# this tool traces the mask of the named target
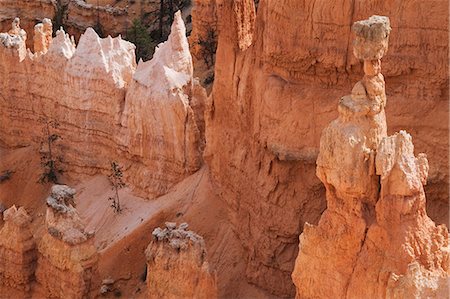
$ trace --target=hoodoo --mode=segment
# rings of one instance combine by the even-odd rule
[[[29,298],[31,295],[31,286],[34,280],[34,273],[36,265],[37,252],[35,242],[30,228],[31,218],[23,207],[17,208],[13,206],[3,213],[5,222],[4,226],[0,231],[0,298]]]
[[[97,274],[98,254],[93,241],[93,233],[86,232],[84,225],[73,205],[75,190],[64,185],[53,185],[51,194],[47,199],[47,203],[46,224],[47,230],[38,245],[39,256],[36,272],[36,278],[38,286],[36,293],[45,298],[69,298],[73,299],[89,297],[92,287],[92,279]]]
[[[217,289],[215,275],[210,269],[208,262],[206,260],[206,251],[203,238],[197,234],[189,230],[187,223],[182,223],[177,228],[176,223],[166,222],[165,229],[157,228],[152,233],[153,239],[146,249],[147,265],[147,274],[148,298],[202,298],[206,299],[213,298],[217,298]]]
[[[0,0],[0,216],[0,299],[196,298],[399,299],[443,299],[448,297],[450,276],[449,213],[449,93],[448,0],[369,1],[291,0]]]
[[[202,160],[202,148],[200,132],[202,116],[195,113],[202,113],[206,96],[198,90],[203,88],[194,82],[192,61],[186,36],[186,30],[181,15],[176,13],[169,40],[157,47],[153,60],[139,63],[136,68],[134,45],[118,37],[101,39],[91,27],[82,35],[76,48],[72,38],[62,30],[57,31],[55,39],[48,36],[50,27],[45,19],[42,26],[36,24],[39,35],[35,36],[38,53],[33,55],[26,50],[23,36],[6,34],[0,35],[1,46],[0,75],[2,79],[0,95],[3,99],[0,103],[1,119],[11,125],[0,127],[0,137],[7,146],[39,145],[42,128],[49,122],[59,123],[54,133],[75,146],[62,145],[54,147],[55,155],[61,156],[62,167],[69,174],[92,174],[100,171],[107,172],[112,161],[116,160],[127,168],[125,174],[127,181],[135,188],[135,192],[147,198],[154,198],[167,192],[173,185],[200,168]],[[21,88],[23,83],[29,88]]]
[[[381,16],[372,16],[367,20],[356,22],[352,28],[356,35],[354,43],[354,55],[364,61],[364,78],[354,85],[351,95],[342,97],[338,106],[339,117],[323,131],[320,143],[320,150],[317,162],[317,175],[326,187],[327,208],[317,226],[306,224],[300,237],[299,252],[292,277],[297,289],[297,298],[405,298],[421,298],[425,294],[443,294],[447,288],[449,251],[448,232],[444,226],[437,226],[426,216],[423,186],[426,182],[428,171],[428,163],[425,155],[414,156],[411,138],[404,130],[388,138],[384,108],[386,104],[385,84],[381,69],[381,59],[386,52],[391,29],[389,19]]]

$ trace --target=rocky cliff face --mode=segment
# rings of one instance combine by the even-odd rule
[[[205,156],[220,195],[228,203],[236,231],[247,249],[248,269],[247,276],[249,280],[279,295],[294,295],[294,288],[289,279],[297,252],[297,238],[305,222],[316,223],[325,207],[323,187],[315,177],[314,171],[321,131],[336,115],[334,99],[338,98],[358,80],[362,71],[361,63],[352,56],[351,24],[356,20],[365,18],[375,13],[392,16],[402,10],[402,16],[392,19],[393,34],[390,41],[390,52],[384,60],[384,72],[388,86],[386,91],[390,100],[385,110],[390,130],[406,129],[413,135],[418,150],[427,152],[430,162],[429,183],[426,190],[430,205],[446,207],[432,210],[431,216],[443,221],[448,218],[438,211],[447,211],[448,145],[448,84],[447,45],[448,2],[444,1],[425,3],[421,1],[372,1],[316,2],[292,1],[260,1],[254,31],[243,29],[252,27],[253,1],[230,1],[217,1],[219,42],[213,94],[206,118],[206,133],[207,145]],[[254,41],[249,48],[243,47],[250,40]]]
[[[51,194],[47,199],[47,207],[46,221],[47,231],[40,241],[38,247],[39,254],[36,272],[36,277],[37,283],[36,294],[45,298],[87,298],[91,289],[92,278],[97,272],[98,254],[92,238],[93,234],[85,231],[84,226],[76,210],[72,205],[75,192],[76,191],[64,185],[54,185]]]
[[[118,37],[101,39],[92,29],[88,29],[81,37],[76,49],[72,38],[62,31],[58,32],[46,53],[31,54],[26,52],[24,44],[17,35],[5,35],[1,48],[0,75],[3,79],[0,104],[0,122],[10,125],[0,127],[0,137],[7,146],[35,145],[37,153],[46,149],[39,146],[46,134],[41,131],[50,122],[59,124],[50,132],[60,136],[61,140],[54,147],[54,156],[62,158],[63,168],[71,175],[108,172],[111,161],[116,161],[125,167],[124,174],[128,182],[139,193],[146,197],[151,197],[165,193],[173,184],[200,167],[201,159],[201,137],[196,121],[196,116],[190,105],[191,101],[201,106],[205,99],[195,90],[192,72],[192,62],[187,43],[182,17],[177,13],[169,40],[162,45],[152,61],[139,64],[136,71],[134,46]]]
[[[192,22],[193,22],[191,34],[189,38],[191,52],[193,56],[196,60],[202,61],[204,58],[204,50],[201,41],[206,41],[208,38],[208,33],[212,32],[216,37],[217,27],[217,21],[216,0],[194,0],[194,5],[192,11]]]
[[[37,22],[41,21],[45,18],[54,18],[56,11],[56,1],[52,0],[23,1],[7,0],[0,0],[0,32],[5,32],[9,31],[12,21],[18,16],[21,20],[21,26],[28,34],[27,44],[31,49],[33,46],[33,41],[32,36],[33,32],[33,28]]]
[[[23,207],[18,209],[14,206],[5,211],[3,216],[5,223],[0,232],[0,298],[30,298],[31,294],[31,285],[34,280],[34,273],[36,265],[37,252],[35,242],[29,226],[30,226],[31,219]]]
[[[89,4],[82,0],[70,0],[62,1],[60,0],[59,8],[57,5],[57,13],[62,13],[62,21],[66,28],[69,34],[74,35],[77,40],[86,29],[90,27],[98,29],[104,36],[110,35],[112,36],[116,36],[120,34],[124,35],[131,24],[128,13],[126,9],[104,6],[100,6]]]
[[[353,26],[356,36],[354,47],[355,56],[364,61],[364,78],[353,86],[352,95],[341,98],[338,108],[339,117],[323,131],[320,143],[320,151],[317,161],[317,175],[326,187],[327,208],[316,227],[307,223],[300,237],[299,253],[292,277],[297,289],[297,298],[400,298],[405,297],[420,298],[425,294],[431,294],[435,299],[449,290],[447,285],[449,252],[448,232],[444,225],[436,227],[426,213],[423,186],[426,182],[429,168],[426,156],[420,153],[416,159],[410,135],[403,131],[387,138],[384,110],[386,103],[385,85],[380,60],[387,50],[390,28],[389,18],[373,16],[367,20],[356,22]],[[422,275],[423,281],[418,281]]]
[[[212,273],[206,260],[206,251],[204,242],[202,237],[187,229],[189,225],[182,223],[178,228],[175,223],[167,222],[165,229],[157,228],[153,231],[153,240],[148,246],[146,250],[147,264],[147,274],[148,298],[217,298],[217,287],[214,273]]]
[[[125,34],[127,29],[132,25],[126,9],[92,5],[80,0],[41,0],[35,1],[21,0],[17,1],[5,0],[0,0],[0,32],[6,31],[15,17],[19,17],[22,22],[22,26],[29,34],[29,39],[27,42],[27,46],[32,49],[33,45],[32,40],[33,27],[37,22],[41,21],[45,18],[50,18],[60,25],[64,24],[66,30],[78,40],[81,35],[87,28],[92,27],[101,30],[104,35],[116,36],[120,34]]]

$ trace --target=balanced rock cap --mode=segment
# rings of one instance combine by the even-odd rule
[[[365,20],[355,22],[352,27],[353,32],[355,32],[356,36],[354,43],[354,54],[358,59],[367,60],[374,60],[381,59],[387,51],[388,45],[389,35],[392,29],[390,25],[390,21],[388,17],[375,15]]]

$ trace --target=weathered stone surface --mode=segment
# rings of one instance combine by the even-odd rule
[[[54,185],[51,194],[47,201],[48,209],[47,207],[46,221],[47,231],[38,244],[38,265],[36,271],[36,279],[38,284],[36,290],[37,297],[42,296],[46,298],[86,298],[91,290],[92,278],[96,274],[98,261],[98,255],[97,250],[94,245],[93,234],[85,231],[85,227],[73,205],[73,197],[76,191],[65,185]]]
[[[315,176],[315,155],[318,151],[321,131],[337,116],[335,100],[349,92],[362,75],[362,63],[352,55],[353,33],[351,27],[355,21],[364,19],[375,13],[392,17],[402,12],[401,16],[390,20],[394,33],[389,38],[389,52],[384,59],[383,66],[390,103],[385,107],[391,133],[406,128],[413,136],[418,150],[427,153],[430,162],[429,179],[426,191],[432,219],[448,222],[448,41],[448,1],[320,1],[259,1],[253,43],[247,50],[240,52],[234,18],[251,18],[237,15],[231,2],[242,3],[246,1],[217,1],[218,46],[214,86],[206,117],[206,146],[205,157],[218,192],[229,207],[236,231],[248,254],[248,280],[279,295],[294,296],[295,288],[289,282],[298,248],[298,236],[302,231],[305,222],[316,224],[325,207],[324,187]]]
[[[35,53],[40,53],[38,52],[46,53],[52,42],[53,26],[51,20],[47,18],[44,18],[42,22],[43,23],[39,23],[34,26],[34,37],[33,35],[34,46],[33,48]]]
[[[384,56],[388,49],[389,36],[391,29],[389,18],[382,16],[371,16],[369,19],[355,22],[352,27],[352,29],[356,35],[353,45],[354,56],[361,60],[376,60],[380,59]]]
[[[46,200],[48,208],[47,207],[46,221],[47,229],[50,235],[67,243],[73,245],[87,241],[93,235],[84,230],[84,225],[79,217],[77,212],[73,205],[74,205],[74,200],[75,190],[65,185],[54,185],[52,188],[51,194]]]
[[[152,171],[143,165],[138,168],[136,175],[130,178],[135,185],[140,185],[148,190],[154,190],[159,194],[164,193],[170,185],[170,181],[174,182],[185,174],[191,173],[200,168],[202,160],[200,148],[200,133],[191,104],[193,89],[193,66],[186,35],[186,30],[179,11],[175,16],[171,33],[168,40],[157,47],[153,59],[146,62],[140,61],[127,92],[123,111],[121,118],[121,127],[120,144],[126,148],[126,153],[131,157],[142,157],[142,160],[154,161],[156,168]]]
[[[88,27],[97,27],[97,20],[100,24],[101,30],[104,36],[110,35],[115,36],[126,34],[126,29],[130,27],[132,18],[129,18],[126,8],[117,8],[109,6],[100,6],[89,4],[82,0],[64,0],[60,1],[50,0],[38,0],[34,1],[22,0],[0,0],[0,31],[5,31],[13,19],[18,15],[21,19],[23,28],[31,35],[34,27],[37,22],[44,22],[44,18],[57,19],[64,24],[65,29],[78,40]],[[33,48],[33,40],[30,35],[26,45],[31,49]],[[57,30],[61,28],[54,28]]]
[[[206,41],[208,38],[208,33],[212,31],[215,35],[217,31],[217,23],[216,0],[193,0],[192,18],[192,22],[193,22],[191,34],[189,38],[190,47],[192,55],[197,61],[202,62],[204,58],[203,56],[205,52],[201,43],[201,41]]]
[[[317,162],[317,174],[326,187],[327,210],[323,214],[317,226],[306,224],[300,237],[299,252],[292,277],[297,289],[297,298],[397,298],[408,294],[419,298],[423,294],[442,294],[448,290],[448,265],[449,255],[448,232],[444,225],[436,227],[433,221],[426,215],[424,187],[428,173],[428,164],[425,154],[415,157],[411,136],[404,131],[388,137],[384,110],[386,99],[384,79],[380,72],[380,57],[386,52],[389,35],[388,24],[379,40],[373,37],[390,21],[380,17],[373,18],[356,24],[373,25],[357,38],[355,55],[364,58],[364,78],[352,89],[352,95],[342,98],[338,107],[339,117],[324,129],[320,143],[320,150]]]
[[[425,155],[414,156],[414,149],[411,136],[403,130],[391,136],[386,137],[382,140],[377,150],[376,165],[377,174],[381,175],[381,194],[376,206],[376,222],[369,227],[359,255],[354,267],[353,274],[348,286],[347,298],[358,298],[362,296],[370,298],[444,298],[448,294],[449,268],[449,256],[450,252],[448,230],[444,225],[437,226],[427,215],[425,207],[426,201],[423,186],[427,178],[426,168],[428,164]]]
[[[31,285],[34,280],[34,273],[36,265],[36,260],[37,256],[36,245],[30,229],[31,218],[27,213],[23,207],[17,208],[14,206],[4,211],[3,216],[5,223],[0,232],[0,298],[31,298]]]
[[[148,298],[217,298],[217,288],[215,275],[210,269],[206,257],[206,251],[204,241],[202,237],[191,231],[187,230],[188,225],[183,223],[176,227],[176,223],[166,222],[165,229],[157,228],[152,233],[153,239],[146,249],[147,265],[147,274]]]
[[[1,83],[0,121],[9,125],[0,127],[0,137],[7,146],[38,144],[42,137],[42,119],[53,120],[59,123],[59,127],[53,131],[61,137],[59,145],[55,146],[55,156],[62,156],[64,169],[68,175],[107,173],[112,160],[124,166],[126,182],[139,194],[148,198],[164,194],[172,185],[199,168],[202,162],[201,153],[204,143],[196,121],[201,122],[205,99],[200,86],[193,84],[192,60],[189,52],[185,29],[181,16],[177,13],[169,40],[162,44],[151,61],[140,63],[136,71],[134,45],[119,38],[100,39],[91,27],[82,35],[76,49],[73,39],[62,31],[58,31],[46,53],[32,55],[26,52],[23,40],[15,36],[1,35],[0,39],[5,46],[1,48],[0,75],[3,79]],[[191,102],[196,108],[194,112]]]

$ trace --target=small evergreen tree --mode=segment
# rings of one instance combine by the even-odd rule
[[[54,120],[49,120],[45,118],[41,118],[40,121],[43,125],[42,132],[42,138],[40,143],[40,147],[41,165],[43,168],[43,172],[39,178],[39,182],[43,184],[49,182],[54,184],[58,183],[58,174],[64,172],[60,167],[60,162],[62,162],[62,156],[55,156],[54,149],[55,142],[61,139],[61,136],[52,131],[59,127],[59,123]]]
[[[108,198],[109,201],[112,201],[111,207],[112,207],[115,213],[119,213],[123,210],[122,209],[120,205],[120,200],[118,191],[127,185],[123,182],[123,173],[121,168],[117,162],[111,162],[111,172],[108,176],[109,179],[113,190],[115,191],[114,196]]]
[[[136,47],[136,58],[138,62],[141,58],[145,61],[151,59],[153,55],[156,44],[151,37],[148,32],[147,28],[145,27],[140,19],[134,19],[132,26],[127,32],[126,36],[128,41],[132,42]]]

